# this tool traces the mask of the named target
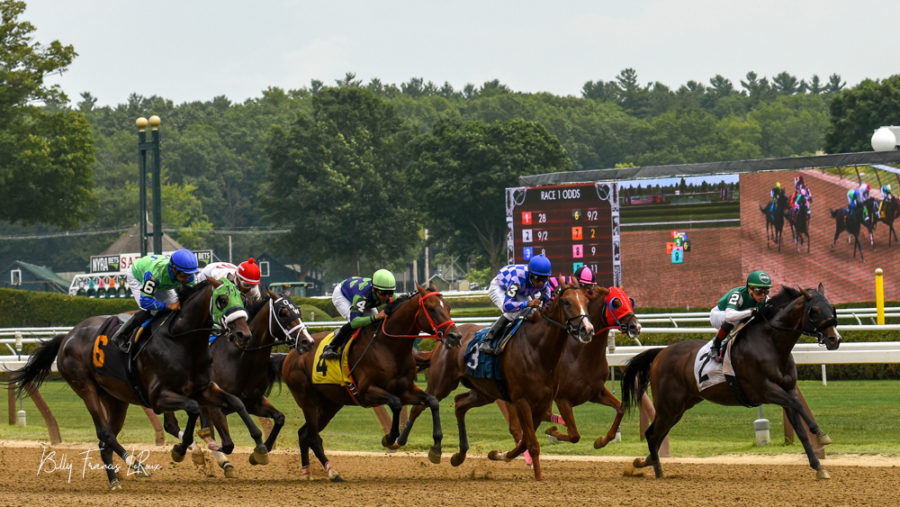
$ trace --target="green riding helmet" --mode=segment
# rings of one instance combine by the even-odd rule
[[[747,287],[756,287],[771,288],[772,284],[771,277],[765,272],[761,270],[758,270],[751,272],[747,279]]]
[[[379,269],[373,274],[372,281],[374,288],[384,291],[394,291],[396,288],[396,283],[395,278],[391,271],[384,269]]]

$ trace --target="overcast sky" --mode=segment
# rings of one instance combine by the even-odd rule
[[[237,102],[256,97],[267,87],[302,88],[314,78],[330,85],[350,71],[365,83],[374,78],[398,85],[416,76],[440,85],[448,81],[455,89],[496,79],[514,90],[578,96],[585,81],[612,81],[623,68],[634,68],[642,85],[656,80],[674,89],[692,79],[707,84],[716,73],[727,77],[738,89],[748,70],[770,78],[784,70],[803,80],[817,73],[823,81],[836,72],[851,86],[866,78],[883,79],[897,72],[899,2],[880,1],[706,0],[639,1],[635,0],[534,1],[452,0],[381,1],[155,0],[26,0],[28,7],[22,18],[36,25],[35,40],[45,44],[55,39],[74,46],[79,55],[66,73],[50,81],[61,85],[75,104],[87,90],[103,105],[123,103],[131,93],[158,95],[179,103],[224,95]]]

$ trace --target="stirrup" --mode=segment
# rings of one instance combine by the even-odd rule
[[[339,350],[336,349],[330,345],[327,345],[323,350],[321,356],[326,359],[340,359],[341,355]]]
[[[489,342],[485,341],[479,345],[478,350],[480,352],[492,355],[496,355],[497,351]]]

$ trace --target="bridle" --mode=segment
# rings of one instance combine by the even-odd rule
[[[817,294],[804,303],[804,311],[800,323],[800,334],[815,338],[820,345],[825,344],[825,336],[823,331],[838,324],[832,305],[832,317],[816,324],[810,316],[814,306],[814,302],[821,297]],[[795,327],[788,328],[776,325],[766,317],[764,312],[759,313],[765,322],[774,329],[783,331],[794,332],[798,332]]]
[[[582,326],[581,322],[586,318],[589,319],[588,314],[580,314],[566,319],[565,323],[557,321],[550,317],[543,311],[540,312],[541,317],[553,325],[566,331],[567,335],[575,338],[579,330]],[[568,286],[566,287],[561,287],[556,297],[558,306],[561,302],[563,296],[567,290],[581,289],[573,286]],[[564,313],[560,307],[560,313]]]
[[[419,334],[413,335],[392,334],[387,331],[387,325],[390,315],[384,319],[381,326],[381,330],[384,335],[393,338],[410,338],[414,339],[421,338],[434,338],[442,342],[448,328],[455,325],[455,323],[452,318],[446,320],[437,325],[425,306],[425,300],[432,296],[443,296],[438,290],[421,295],[418,303],[418,307],[414,318],[414,322],[418,322],[419,313],[424,313],[431,329],[430,334],[424,335]],[[428,331],[420,328],[423,333]]]
[[[276,339],[271,343],[250,347],[242,347],[235,345],[244,352],[251,352],[286,344],[293,348],[297,345],[301,332],[307,328],[306,324],[303,322],[298,309],[287,299],[283,296],[274,299],[270,298],[269,303],[268,332],[273,338],[277,336],[274,329],[273,322],[281,332],[282,339]],[[286,323],[281,322],[279,309],[285,306],[291,310],[290,320],[285,319]],[[300,322],[289,329],[285,326],[296,320]],[[296,337],[293,333],[297,333]]]

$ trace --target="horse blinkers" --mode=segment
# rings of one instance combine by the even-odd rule
[[[805,311],[804,320],[803,334],[814,337],[820,345],[825,345],[828,350],[834,350],[838,348],[841,341],[841,337],[836,328],[837,324],[836,311],[833,305],[826,305],[830,310],[827,315],[822,315],[823,311],[821,301],[827,302],[824,297],[820,295],[816,295],[807,303]],[[826,335],[825,332],[829,329],[834,329],[834,335]],[[816,304],[817,299],[822,299]]]

